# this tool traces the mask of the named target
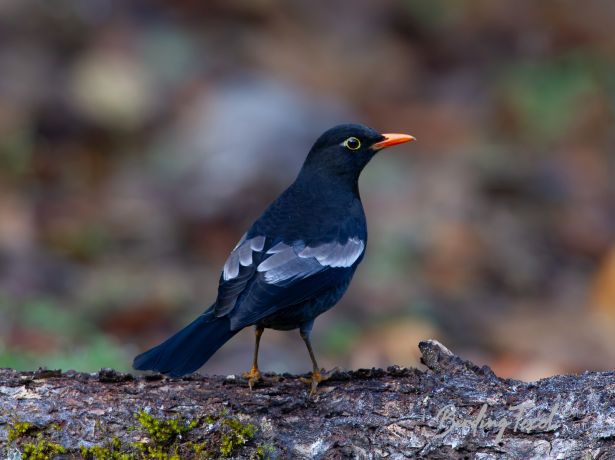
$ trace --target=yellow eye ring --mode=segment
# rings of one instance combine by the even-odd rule
[[[347,148],[354,151],[354,150],[358,150],[361,146],[361,144],[360,140],[355,137],[350,137],[343,142],[343,145]]]

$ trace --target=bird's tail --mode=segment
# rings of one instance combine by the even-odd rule
[[[193,372],[200,368],[222,345],[235,335],[237,331],[232,331],[230,327],[230,319],[226,317],[216,318],[211,310],[208,310],[187,326],[162,343],[136,357],[133,362],[133,368],[139,370],[154,370],[175,377],[185,375]]]

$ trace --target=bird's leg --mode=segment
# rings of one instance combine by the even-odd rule
[[[256,382],[262,380],[261,374],[258,368],[258,356],[259,346],[260,340],[264,330],[264,327],[260,326],[255,326],[255,346],[252,367],[250,371],[243,374],[243,377],[248,379],[249,386],[251,390],[252,390]]]
[[[310,396],[312,396],[316,393],[317,387],[320,382],[328,379],[335,370],[328,372],[321,371],[317,363],[311,344],[310,334],[313,322],[310,322],[309,325],[305,325],[300,328],[300,334],[306,345],[313,365],[313,370],[311,379],[301,378],[304,383],[311,385]]]

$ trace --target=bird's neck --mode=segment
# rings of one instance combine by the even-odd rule
[[[298,176],[293,186],[297,188],[313,194],[334,195],[339,196],[340,199],[344,198],[349,199],[359,199],[358,175],[350,173],[342,174],[323,168],[308,167],[304,166]]]
[[[310,244],[322,241],[332,241],[340,238],[344,240],[348,237],[358,237],[366,241],[366,227],[365,216],[356,184],[340,181],[322,174],[313,175],[302,170],[295,182],[278,197],[256,222],[251,230],[255,234],[265,235],[276,234],[281,241],[289,242],[300,240]]]

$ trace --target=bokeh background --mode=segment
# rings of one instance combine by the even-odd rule
[[[293,180],[311,143],[323,130],[341,121],[363,122],[383,132],[409,132],[420,141],[381,153],[364,172],[360,185],[371,231],[367,256],[343,302],[317,320],[313,339],[322,366],[361,367],[417,364],[417,342],[436,337],[460,355],[491,366],[500,375],[525,379],[615,366],[615,128],[615,3],[600,0],[556,1],[335,0],[330,2],[253,0],[172,1],[68,0],[1,0],[0,5],[0,366],[30,369],[40,366],[90,371],[109,366],[128,371],[133,355],[167,337],[211,304],[224,258],[250,223]],[[263,370],[301,372],[309,370],[309,359],[297,332],[265,332],[260,360]],[[222,349],[202,370],[209,373],[238,373],[250,367],[253,331],[245,330]]]

